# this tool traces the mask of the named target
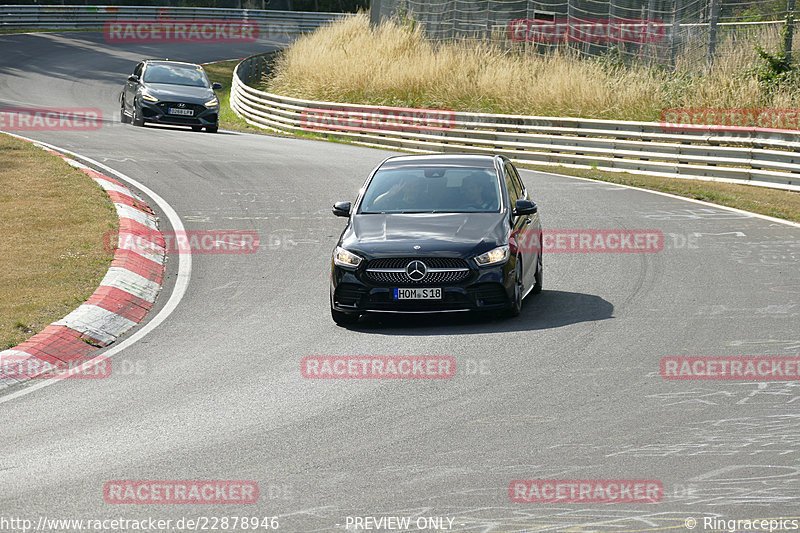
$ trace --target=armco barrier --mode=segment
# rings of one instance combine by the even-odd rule
[[[316,132],[334,135],[360,144],[416,152],[444,152],[448,151],[503,154],[515,161],[532,164],[629,172],[658,176],[721,181],[800,191],[800,131],[743,127],[726,129],[715,126],[669,125],[659,123],[601,120],[577,118],[522,116],[369,106],[301,100],[264,92],[251,87],[267,72],[272,52],[249,57],[238,64],[233,78],[230,102],[235,112],[249,123],[258,127],[283,132]]]
[[[103,29],[105,22],[140,20],[149,20],[182,21],[200,19],[249,21],[259,24],[260,35],[295,34],[311,31],[328,22],[349,15],[341,13],[306,12],[262,10],[141,6],[122,6],[0,5],[0,30],[29,29]]]

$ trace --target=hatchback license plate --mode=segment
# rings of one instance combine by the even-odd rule
[[[169,114],[176,115],[189,116],[193,116],[193,110],[191,109],[169,108],[168,111]]]
[[[395,288],[393,291],[393,299],[397,300],[416,299],[428,299],[435,300],[442,299],[442,288]]]

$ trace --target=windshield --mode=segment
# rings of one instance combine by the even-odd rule
[[[150,64],[145,70],[143,81],[149,83],[169,84],[200,87],[209,87],[210,84],[204,70],[200,67],[194,67],[186,65]]]
[[[448,167],[421,167],[379,170],[371,180],[360,207],[360,213],[418,213],[441,212],[500,212],[500,195],[498,181],[494,171],[482,168]]]

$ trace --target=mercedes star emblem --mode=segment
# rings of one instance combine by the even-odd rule
[[[414,260],[409,263],[406,268],[406,273],[409,278],[413,281],[421,281],[425,276],[427,272],[427,266],[423,262],[418,260]]]

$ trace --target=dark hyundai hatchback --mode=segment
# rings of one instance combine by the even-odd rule
[[[541,225],[536,204],[531,201],[514,165],[503,156],[475,155],[425,155],[392,157],[380,164],[367,179],[355,203],[339,202],[334,205],[333,214],[350,218],[333,252],[330,291],[332,318],[340,325],[354,323],[363,313],[419,313],[473,311],[503,312],[515,316],[519,314],[525,295],[542,290]]]
[[[204,128],[209,132],[214,133],[218,131],[220,102],[214,92],[222,88],[222,84],[210,82],[202,66],[196,64],[165,60],[145,60],[137,64],[127,80],[120,95],[121,122],[141,126],[147,122],[163,124],[190,126],[195,132]]]

